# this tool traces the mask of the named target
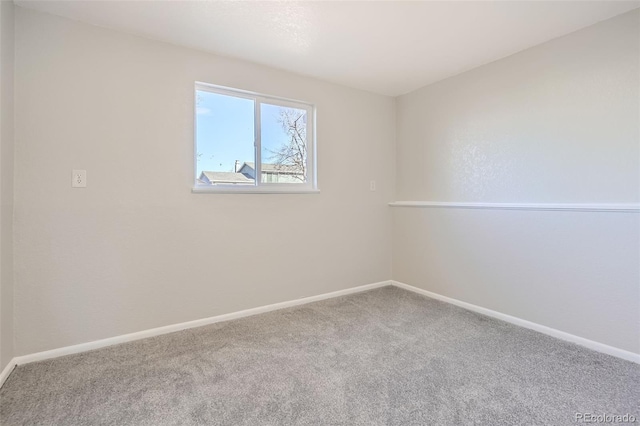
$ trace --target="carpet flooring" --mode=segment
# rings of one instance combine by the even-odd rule
[[[375,290],[105,348],[17,367],[0,390],[0,423],[4,425],[501,425],[575,425],[576,413],[634,415],[640,423],[640,366],[393,287],[384,287]]]

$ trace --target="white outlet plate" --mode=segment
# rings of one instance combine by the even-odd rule
[[[370,183],[370,191],[376,191],[376,182],[375,180],[371,180]]]
[[[72,170],[72,187],[78,188],[87,186],[87,183],[86,170]]]

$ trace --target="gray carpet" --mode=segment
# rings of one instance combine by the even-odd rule
[[[2,425],[440,425],[575,425],[575,413],[631,414],[640,420],[640,366],[389,286],[372,291],[101,349],[17,367],[0,391],[0,421]]]

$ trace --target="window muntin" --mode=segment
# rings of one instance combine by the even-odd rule
[[[194,191],[201,192],[309,192],[316,190],[313,130],[313,107],[308,104],[200,83],[196,83],[195,128],[195,169],[196,173]]]

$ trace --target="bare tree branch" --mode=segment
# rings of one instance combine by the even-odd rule
[[[288,140],[275,150],[268,150],[272,155],[268,158],[276,165],[276,169],[290,171],[294,171],[293,178],[302,182],[305,182],[307,178],[307,157],[306,134],[306,111],[292,108],[281,108],[280,115],[278,120],[287,136]]]

